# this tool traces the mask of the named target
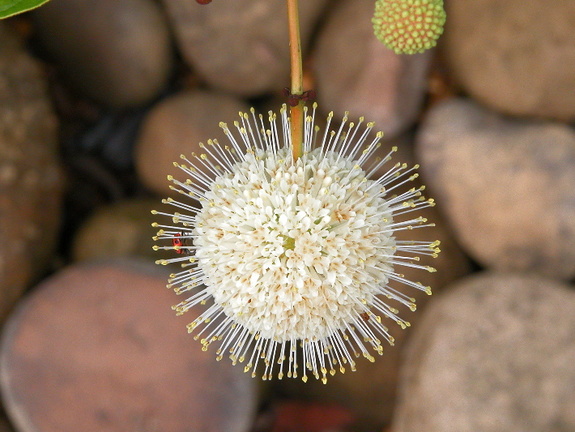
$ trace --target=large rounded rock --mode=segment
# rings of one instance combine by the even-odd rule
[[[176,318],[170,307],[176,300],[172,291],[165,289],[165,274],[152,264],[140,262],[118,262],[69,267],[42,283],[11,318],[4,334],[1,349],[1,386],[8,413],[20,432],[56,432],[145,431],[180,432],[195,431],[248,432],[256,404],[255,381],[229,362],[216,362],[213,353],[203,353],[198,343],[186,333],[186,318]]]
[[[506,113],[520,115],[539,116],[570,121],[575,119],[575,93],[572,88],[575,77],[575,9],[572,0],[556,0],[551,3],[546,0],[503,0],[453,0],[445,3],[448,18],[444,36],[445,58],[455,77],[467,91],[480,101]]]
[[[167,81],[172,65],[172,53],[169,29],[163,14],[157,3],[152,0],[60,0],[48,3],[34,12],[34,16],[39,39],[56,62],[66,82],[97,102],[114,107],[129,107],[145,102],[157,95]]]
[[[177,174],[173,163],[180,160],[180,154],[190,156],[192,152],[205,153],[199,146],[200,142],[207,143],[208,139],[216,139],[223,144],[228,141],[225,135],[219,126],[222,121],[230,124],[239,119],[239,111],[247,112],[249,107],[239,100],[231,96],[217,93],[201,91],[187,91],[172,96],[162,101],[151,110],[144,122],[140,136],[136,145],[136,167],[139,175],[144,184],[160,195],[173,194],[168,187],[167,174]]]
[[[206,83],[217,89],[243,96],[254,96],[277,91],[288,85],[290,69],[286,1],[251,0],[215,1],[206,6],[200,6],[195,1],[183,0],[163,0],[167,7],[183,57],[197,72]],[[328,0],[306,0],[300,2],[300,21],[302,44],[304,50],[314,30],[314,25]]]
[[[327,22],[320,32],[314,52],[314,59],[313,63],[320,105],[323,110],[334,111],[337,118],[342,118],[347,110],[355,116],[364,116],[371,121],[375,121],[377,128],[384,131],[387,138],[395,137],[412,125],[419,114],[426,90],[426,78],[432,52],[407,56],[397,55],[376,38],[370,24],[374,6],[372,1],[341,1],[336,4],[327,17]]]
[[[562,279],[575,277],[575,168],[575,132],[563,124],[521,121],[502,117],[466,100],[452,99],[437,105],[432,109],[422,125],[418,139],[418,153],[424,176],[454,229],[462,246],[482,265],[500,270],[529,270]]]
[[[575,370],[572,365],[575,354],[575,314],[575,292],[564,284],[535,276],[487,273],[462,281],[429,304],[410,344],[405,363],[399,405],[393,427],[394,432],[561,432],[575,430]]]
[[[0,22],[0,220],[0,322],[26,287],[45,270],[54,250],[60,218],[62,178],[57,156],[57,122],[49,101],[42,71],[36,63],[25,51],[20,41]]]

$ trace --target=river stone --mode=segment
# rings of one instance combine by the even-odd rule
[[[33,15],[39,40],[56,63],[65,81],[85,95],[107,106],[123,108],[141,104],[156,96],[165,85],[172,68],[172,52],[169,28],[161,9],[154,0],[59,0],[50,2],[35,11]]]
[[[575,295],[571,286],[541,277],[529,275],[484,273],[453,285],[429,304],[419,325],[410,341],[404,367],[399,404],[393,427],[393,432],[565,432],[575,430],[575,370],[572,365],[575,354]]]
[[[575,120],[575,93],[572,86],[575,81],[575,9],[572,0],[554,0],[551,6],[548,0],[478,0],[470,1],[446,1],[447,21],[444,37],[445,57],[448,67],[464,89],[480,101],[505,113],[524,116],[542,116],[547,118],[571,121]]]
[[[376,356],[375,362],[371,363],[364,359],[359,359],[356,372],[347,371],[344,375],[339,373],[329,379],[326,385],[314,380],[303,383],[291,380],[278,382],[277,386],[281,393],[297,399],[310,399],[323,402],[336,403],[350,410],[354,415],[355,421],[351,430],[355,432],[367,432],[378,431],[391,422],[395,406],[400,369],[406,344],[412,333],[418,326],[422,313],[431,297],[421,291],[406,287],[392,281],[390,286],[416,299],[417,309],[414,313],[403,306],[400,310],[400,315],[411,323],[411,327],[404,330],[390,321],[388,325],[390,332],[395,339],[395,346],[384,348],[383,356]],[[432,228],[398,231],[396,238],[400,240],[441,240],[441,252],[437,258],[422,257],[420,264],[434,267],[439,271],[430,273],[408,267],[396,268],[409,280],[421,282],[432,287],[434,294],[441,291],[442,287],[472,272],[470,263],[454,240],[449,228],[442,220],[436,208],[428,208],[417,213],[437,224]],[[393,157],[392,162],[405,162],[413,166],[412,137],[405,135],[398,139],[386,142],[377,152],[379,157],[385,157],[393,144],[399,148]],[[420,182],[415,180],[411,186],[419,187]]]
[[[75,235],[72,248],[72,257],[74,261],[83,261],[109,257],[131,256],[147,257],[153,259],[166,259],[174,256],[174,252],[161,254],[161,252],[152,250],[152,246],[156,243],[151,239],[159,230],[150,225],[158,220],[158,216],[151,214],[152,209],[164,210],[159,197],[151,199],[133,199],[119,202],[100,208],[84,222]]]
[[[26,287],[37,277],[45,271],[54,251],[60,218],[62,178],[57,155],[57,121],[50,104],[43,72],[35,60],[26,53],[21,42],[5,24],[0,23],[0,216],[0,323]]]
[[[374,7],[373,2],[365,1],[343,1],[335,4],[326,19],[327,21],[320,31],[314,51],[313,65],[317,88],[317,97],[322,109],[328,111],[333,110],[337,118],[342,118],[347,110],[354,116],[364,116],[367,120],[375,122],[377,129],[384,131],[388,139],[395,137],[413,125],[420,112],[427,86],[426,82],[429,65],[434,51],[413,55],[397,55],[374,36],[371,23]]]
[[[205,6],[198,5],[195,1],[183,0],[164,0],[176,35],[178,45],[183,57],[208,85],[220,90],[243,96],[255,96],[278,91],[289,84],[290,68],[286,1],[252,0],[215,1]],[[299,2],[302,47],[305,51],[317,20],[329,0],[307,0]]]
[[[221,143],[227,143],[228,140],[218,124],[223,121],[231,126],[233,122],[239,120],[239,111],[247,112],[250,108],[235,97],[213,92],[194,90],[181,92],[165,99],[154,107],[145,118],[142,130],[136,144],[136,168],[142,182],[153,191],[161,195],[174,194],[168,187],[170,183],[165,179],[168,174],[176,176],[181,174],[172,164],[176,161],[180,161],[181,153],[191,158],[191,153],[205,153],[199,146],[200,142],[207,143],[208,139],[217,139]]]
[[[568,126],[556,123],[511,119],[487,110],[468,100],[454,99],[440,103],[430,110],[421,127],[418,139],[418,154],[425,180],[442,207],[462,246],[483,266],[500,270],[529,270],[567,281],[575,275],[575,166],[575,132]]]
[[[68,267],[40,284],[9,320],[1,345],[1,386],[8,413],[20,432],[111,432],[142,431],[183,432],[194,431],[248,432],[256,405],[256,381],[228,361],[216,362],[214,352],[205,353],[187,332],[186,327],[189,317],[176,317],[170,306],[179,300],[172,291],[165,288],[166,270],[147,262],[117,260],[113,263],[95,263]]]

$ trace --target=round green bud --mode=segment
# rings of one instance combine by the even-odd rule
[[[443,32],[443,28],[446,18],[446,14],[443,7],[443,0],[376,0],[374,16],[372,20],[376,37],[388,47],[398,54],[411,54],[420,53],[435,46],[439,37]]]

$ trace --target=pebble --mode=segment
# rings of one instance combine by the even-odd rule
[[[187,334],[186,327],[189,317],[176,317],[170,306],[179,300],[172,291],[165,288],[166,278],[165,270],[145,261],[117,260],[67,267],[37,286],[8,322],[1,345],[1,387],[8,414],[20,432],[100,432],[151,431],[174,432],[202,431],[225,432],[247,432],[252,422],[256,406],[256,382],[238,366],[234,367],[230,361],[216,362],[214,352],[203,353],[200,344]]]
[[[99,208],[95,213],[84,222],[75,235],[72,248],[72,257],[74,261],[81,261],[94,260],[109,257],[147,257],[153,259],[165,259],[173,256],[173,252],[164,254],[158,251],[153,251],[152,247],[155,243],[152,239],[159,229],[151,226],[159,217],[151,214],[151,210],[163,207],[159,198],[147,199],[140,199],[136,198],[119,202]]]
[[[216,89],[238,95],[251,97],[276,92],[289,84],[290,69],[286,3],[282,1],[254,0],[215,1],[204,7],[191,0],[164,0],[176,37],[178,46],[184,59],[199,75],[207,85]],[[305,53],[316,24],[329,0],[307,0],[299,2],[302,47]]]
[[[571,286],[536,275],[495,273],[486,272],[456,283],[429,304],[419,325],[410,341],[404,365],[399,404],[393,427],[393,432],[561,432],[575,430],[575,370],[572,365],[575,354],[575,294]]]
[[[426,79],[433,51],[414,55],[397,55],[375,37],[371,23],[374,7],[373,2],[345,1],[336,3],[327,16],[325,24],[319,32],[313,55],[313,68],[316,81],[318,101],[321,109],[327,112],[332,110],[337,118],[342,118],[347,110],[355,117],[364,116],[367,121],[374,121],[378,130],[382,130],[388,139],[395,138],[414,124],[419,115],[427,88]]]
[[[465,91],[481,102],[501,112],[521,116],[533,116],[566,121],[575,121],[575,93],[572,86],[575,81],[575,25],[575,8],[571,0],[556,0],[551,4],[546,0],[533,0],[526,2],[522,0],[477,0],[472,2],[458,1],[446,2],[447,20],[446,29],[442,41],[448,68]]]
[[[469,261],[455,242],[449,228],[442,220],[436,208],[429,208],[420,212],[423,216],[436,223],[436,227],[397,232],[397,240],[441,240],[441,252],[437,258],[422,257],[420,264],[436,267],[437,272],[430,273],[410,268],[400,268],[407,280],[421,281],[425,285],[430,285],[435,293],[431,297],[420,290],[411,289],[391,281],[390,286],[415,298],[418,309],[413,313],[406,308],[400,309],[400,315],[411,323],[411,327],[403,330],[392,322],[388,324],[390,332],[395,339],[395,345],[384,348],[383,356],[376,356],[374,364],[362,359],[358,363],[356,372],[348,372],[330,377],[327,386],[312,380],[304,384],[297,381],[278,382],[279,392],[294,398],[340,404],[354,414],[355,421],[352,426],[353,432],[369,432],[380,430],[391,421],[395,407],[399,373],[406,344],[412,333],[418,326],[423,311],[430,300],[446,285],[470,273],[472,269]],[[398,152],[393,157],[392,162],[405,162],[413,166],[413,155],[411,154],[412,138],[405,135],[398,139],[385,142],[379,151],[379,156],[385,157],[392,145],[398,146]],[[413,186],[418,186],[419,182],[415,181]]]
[[[157,96],[166,84],[173,65],[170,31],[163,12],[157,3],[151,0],[60,0],[55,2],[50,2],[37,9],[33,15],[38,39],[56,64],[65,81],[84,95],[106,106],[121,108],[131,107],[144,103]]]
[[[46,270],[54,251],[60,221],[62,186],[62,176],[58,159],[57,136],[57,121],[49,101],[43,71],[35,60],[27,54],[20,39],[5,24],[0,23],[0,142],[0,323],[25,289]]]
[[[197,90],[190,90],[173,95],[160,102],[152,109],[144,120],[140,135],[136,142],[135,155],[136,168],[141,181],[151,190],[162,196],[175,194],[168,187],[170,183],[165,178],[169,174],[177,178],[180,173],[172,163],[181,161],[180,155],[184,154],[190,158],[192,152],[205,153],[199,146],[200,142],[207,143],[208,139],[217,139],[221,143],[229,142],[219,126],[220,121],[226,122],[232,127],[234,121],[239,120],[239,111],[248,112],[249,106],[233,96],[212,92]]]
[[[484,108],[469,100],[456,98],[435,105],[429,112],[420,129],[417,151],[424,179],[437,199],[464,249],[483,266],[497,270],[531,271],[567,281],[575,276],[575,170],[575,132],[570,127],[559,123],[521,120],[508,118]]]

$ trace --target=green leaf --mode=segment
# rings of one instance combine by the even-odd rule
[[[50,0],[0,0],[0,19],[7,18],[14,15],[34,9],[44,4]]]

